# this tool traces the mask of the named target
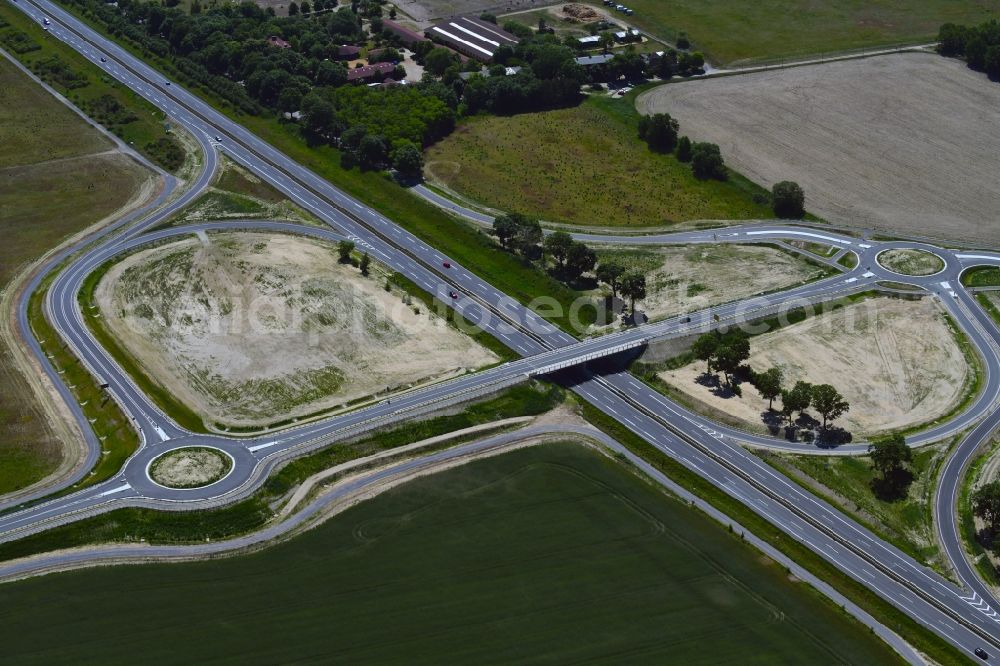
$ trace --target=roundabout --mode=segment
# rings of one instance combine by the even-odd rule
[[[879,252],[875,261],[884,269],[892,273],[899,275],[915,277],[930,277],[943,272],[947,266],[944,259],[936,253],[921,249],[913,248],[894,248]]]
[[[152,460],[147,467],[147,474],[153,482],[165,488],[178,489],[193,489],[207,486],[222,480],[232,472],[234,465],[233,457],[219,448],[200,446],[190,446],[171,450]]]

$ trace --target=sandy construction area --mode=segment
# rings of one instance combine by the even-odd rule
[[[1000,238],[1000,226],[995,223],[1000,201],[1000,87],[958,62],[932,54],[899,54],[657,87],[637,99],[640,112],[667,111],[679,119],[682,134],[719,144],[728,164],[767,188],[779,180],[794,179],[804,187],[807,209],[835,223],[953,239],[997,242]]]
[[[835,423],[857,436],[920,424],[947,413],[963,396],[972,373],[935,300],[928,298],[915,301],[876,297],[752,339],[750,365],[759,372],[778,365],[784,372],[786,387],[798,380],[833,384],[850,403],[851,410]],[[698,401],[756,427],[763,427],[762,416],[768,405],[751,385],[743,384],[743,397],[722,397],[698,381],[706,366],[700,361],[674,371],[662,372],[661,378]]]
[[[107,272],[94,294],[107,326],[143,369],[210,422],[239,425],[260,425],[333,407],[379,392],[494,362],[496,357],[434,315],[404,304],[400,293],[384,291],[385,275],[375,271],[366,279],[356,268],[338,263],[334,245],[295,236],[245,233],[191,237],[130,255]]]
[[[647,297],[638,305],[650,319],[658,319],[688,311],[695,311],[722,303],[744,299],[758,294],[789,287],[825,274],[824,269],[790,253],[764,245],[720,245],[665,246],[654,249],[639,248],[626,250],[616,249],[599,250],[600,259],[617,261],[626,267],[639,269],[647,275]]]

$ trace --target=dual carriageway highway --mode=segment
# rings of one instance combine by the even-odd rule
[[[967,654],[979,647],[1000,654],[1000,616],[992,608],[996,603],[964,557],[954,518],[955,500],[967,463],[981,443],[996,430],[1000,375],[1000,332],[960,283],[961,272],[974,265],[1000,264],[1000,253],[951,251],[910,241],[874,242],[831,231],[776,225],[762,225],[644,237],[650,243],[760,242],[793,238],[825,242],[857,253],[859,261],[856,269],[783,292],[579,341],[460,266],[442,267],[445,257],[397,225],[298,164],[182,88],[54,4],[40,0],[19,0],[17,6],[38,21],[51,19],[50,32],[148,100],[199,140],[205,157],[199,176],[179,195],[119,222],[77,255],[54,279],[45,306],[54,326],[134,421],[144,443],[115,478],[87,489],[22,509],[8,505],[0,517],[0,541],[12,539],[79,517],[124,506],[195,509],[231,502],[250,494],[279,462],[381,425],[484,395],[532,376],[578,366],[566,383],[581,397],[630,428],[634,433],[732,496]],[[454,305],[472,323],[489,332],[523,356],[520,360],[397,396],[388,402],[259,437],[238,438],[187,432],[161,411],[89,334],[77,297],[85,277],[111,258],[157,239],[234,226],[309,234],[331,240],[350,238],[381,262],[447,303],[451,289],[463,295]],[[954,418],[909,439],[915,445],[967,431],[944,467],[936,510],[938,524],[962,586],[944,579],[792,482],[744,448],[744,444],[803,450],[802,446],[729,429],[686,410],[624,371],[592,374],[581,363],[642,346],[651,340],[696,332],[808,303],[813,304],[871,289],[880,279],[917,284],[939,299],[982,356],[983,389],[969,407]],[[217,148],[330,225],[328,229],[262,222],[214,223],[150,231],[203,191],[214,173]],[[195,490],[169,490],[153,483],[145,472],[149,460],[171,449],[193,445],[215,446],[234,456],[234,470],[221,482]],[[883,269],[874,259],[880,251],[896,247],[926,249],[944,259],[942,273],[924,278],[904,277]],[[73,409],[72,397],[29,333],[24,299],[21,304],[22,329],[56,387]],[[87,438],[91,463],[100,452],[92,432]],[[40,569],[58,566],[56,554],[37,562]],[[623,242],[621,237],[587,236],[593,242]],[[73,410],[84,432],[90,432],[78,406]],[[833,452],[858,453],[862,445],[848,445]]]

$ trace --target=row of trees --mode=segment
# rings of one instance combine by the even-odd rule
[[[938,50],[942,55],[954,57],[964,57],[970,68],[987,73],[991,78],[1000,79],[1000,23],[995,19],[976,26],[969,26],[947,23],[941,26],[938,37],[939,42]]]
[[[517,254],[529,261],[538,260],[545,268],[548,258],[554,262],[553,274],[559,279],[571,283],[580,279],[583,275],[592,273],[597,281],[607,285],[611,291],[613,299],[620,296],[629,299],[631,311],[635,313],[636,303],[646,297],[647,291],[646,277],[643,273],[629,269],[615,261],[599,262],[597,254],[587,245],[573,239],[567,232],[557,231],[545,236],[538,220],[519,213],[509,213],[496,217],[491,230],[503,249]]]
[[[692,142],[687,136],[679,136],[679,122],[667,113],[657,113],[647,116],[641,116],[638,125],[638,134],[640,139],[644,140],[651,151],[659,153],[674,153],[679,161],[691,163],[692,171],[696,178],[705,179],[727,180],[728,174],[719,148],[716,144],[705,142]]]
[[[651,151],[665,154],[674,153],[678,161],[691,163],[693,174],[700,179],[712,179],[725,180],[728,174],[719,147],[715,144],[704,142],[692,142],[687,136],[679,136],[679,122],[667,113],[656,113],[640,117],[638,125],[638,134],[640,139],[644,140]],[[783,181],[773,185],[771,198],[774,211],[779,218],[799,219],[804,216],[804,192],[797,183],[790,181]]]
[[[782,402],[782,414],[788,422],[792,424],[795,413],[801,414],[811,406],[821,416],[823,429],[849,410],[849,404],[833,386],[828,384],[813,385],[807,382],[799,381],[789,388],[784,388],[784,377],[780,368],[771,368],[763,372],[754,372],[746,363],[750,356],[749,335],[741,329],[734,328],[725,333],[714,331],[703,334],[694,341],[691,351],[694,357],[706,363],[706,372],[711,373],[717,371],[723,372],[725,384],[735,395],[742,395],[737,379],[748,378],[762,396],[769,401],[768,410],[773,410],[773,401],[780,397]]]

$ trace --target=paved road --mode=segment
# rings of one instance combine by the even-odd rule
[[[501,373],[480,373],[405,396],[400,401],[293,429],[270,441],[215,438],[211,441],[239,454],[235,471],[224,482],[198,492],[145,488],[144,464],[152,455],[186,443],[205,441],[205,436],[183,432],[151,404],[93,342],[72,302],[88,261],[92,268],[115,253],[115,247],[88,253],[57,279],[50,298],[50,313],[62,333],[91,361],[141,428],[147,444],[114,480],[78,494],[0,517],[0,538],[11,538],[81,510],[150,502],[203,507],[214,501],[229,501],[250,491],[283,455],[297,455],[354,429],[355,433],[449,399],[461,400],[477,390],[491,390],[493,381],[507,382],[644,343],[650,336],[675,334],[702,322],[662,322],[601,339],[578,342],[459,266],[444,272],[439,253],[211,109],[177,85],[168,85],[156,72],[45,0],[24,0],[17,6],[40,21],[44,13],[54,20],[51,32],[162,109],[197,136],[217,136],[225,152],[385,263],[401,271],[431,293],[445,294],[450,287],[460,291],[462,313],[528,358],[508,364]],[[905,612],[966,652],[984,644],[1000,650],[998,622],[964,591],[936,575],[780,475],[721,432],[624,373],[600,377],[585,374],[566,380],[580,395],[630,427],[644,439],[723,489]],[[783,297],[824,298],[865,289],[873,280],[886,277],[878,267],[864,264],[873,247],[858,246],[863,262],[854,272],[787,292]],[[940,295],[959,323],[975,336],[965,291],[941,278],[935,287],[930,278],[923,281]],[[789,231],[777,228],[745,230],[743,240],[788,237]],[[715,309],[735,318],[750,307],[769,307],[774,301],[762,300]],[[996,382],[996,355],[981,347],[989,365],[988,386]],[[947,256],[949,272],[961,270],[962,255]]]

